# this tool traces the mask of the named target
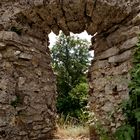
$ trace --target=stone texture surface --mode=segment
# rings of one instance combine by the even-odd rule
[[[70,32],[79,33],[85,30],[90,34],[93,35],[91,42],[92,42],[91,50],[95,49],[95,57],[89,70],[89,76],[90,95],[89,102],[90,108],[94,113],[96,118],[112,132],[120,125],[124,118],[119,107],[122,100],[128,98],[128,87],[127,87],[130,77],[128,73],[131,68],[131,60],[135,44],[138,41],[137,36],[140,32],[140,0],[62,0],[1,0],[0,3],[0,70],[0,139],[5,140],[30,140],[34,139],[39,140],[51,139],[52,136],[55,129],[55,121],[56,115],[55,102],[56,98],[55,79],[51,66],[51,62],[50,53],[48,47],[49,44],[48,35],[52,30],[57,35],[61,29],[68,36]]]
[[[102,124],[108,128],[110,132],[114,132],[115,131],[117,127],[119,127],[124,120],[124,116],[122,116],[121,103],[123,100],[127,100],[129,97],[128,92],[129,94],[128,86],[130,79],[129,71],[130,71],[132,66],[131,61],[132,63],[132,58],[135,48],[136,45],[138,41],[138,36],[140,32],[140,24],[134,25],[131,21],[127,21],[118,26],[117,29],[112,32],[108,33],[108,34],[105,38],[102,36],[98,36],[98,35],[94,37],[95,42],[94,43],[91,47],[91,49],[95,49],[95,58],[92,62],[89,72],[90,91],[91,91],[90,95],[89,104],[91,108],[91,109],[95,114],[95,118],[96,118],[103,123]],[[100,43],[101,45],[101,51],[100,48]],[[97,47],[98,45],[98,49],[96,49]],[[133,22],[133,17],[132,20]]]
[[[0,50],[1,55],[0,66],[0,114],[1,112],[0,119],[0,139],[23,139],[21,138],[28,139],[34,139],[38,140],[40,136],[41,137],[48,138],[46,137],[52,138],[52,133],[55,129],[55,120],[54,122],[56,116],[55,112],[55,78],[53,73],[51,69],[49,52],[46,52],[47,47],[41,43],[36,39],[29,36],[18,36],[15,32],[5,31],[0,31],[0,38],[1,46],[6,46]],[[37,46],[37,48],[34,47]]]

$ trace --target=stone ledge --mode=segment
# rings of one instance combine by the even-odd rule
[[[135,46],[136,46],[136,45],[138,41],[138,37],[135,37],[126,41],[119,47],[120,49],[120,51],[124,51],[130,49]]]
[[[101,60],[102,59],[106,59],[107,58],[115,55],[118,54],[119,50],[117,47],[113,47],[109,49],[103,52],[102,52],[100,56],[97,56],[97,59]]]
[[[110,57],[108,60],[109,63],[120,63],[125,61],[129,59],[132,55],[132,50],[127,50],[129,51],[126,51],[123,53],[122,54]]]
[[[5,45],[9,43],[10,44],[16,45],[18,47],[20,45],[26,46],[29,47],[33,47],[42,52],[43,53],[47,52],[46,51],[46,47],[41,44],[40,40],[37,40],[31,37],[27,36],[19,36],[17,33],[9,31],[0,31],[0,41],[2,41],[1,44],[3,43]]]

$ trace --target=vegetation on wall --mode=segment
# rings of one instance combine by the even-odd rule
[[[13,32],[18,33],[16,34],[21,35],[22,33],[22,28],[17,28],[19,27],[12,26],[10,30]]]
[[[57,103],[57,108],[58,114],[63,114],[64,118],[68,118],[66,117],[69,116],[75,118],[80,121],[83,121],[87,117],[85,112],[85,108],[87,104],[88,94],[88,86],[87,82],[86,75],[90,60],[88,59],[91,57],[88,50],[89,44],[90,43],[85,40],[79,39],[78,37],[70,36],[66,36],[62,33],[61,33],[56,43],[51,50],[52,51],[53,65],[54,70],[57,76],[57,90],[58,94]]]
[[[15,100],[11,101],[10,105],[11,103],[11,107],[12,105],[15,109],[21,102],[21,99],[19,95],[16,95],[16,96]]]
[[[123,103],[123,110],[126,117],[126,121],[125,124],[120,127],[116,132],[116,134],[117,140],[140,140],[140,39],[136,46],[136,50],[134,54],[133,65],[133,67],[131,71],[131,81],[129,85],[129,93],[130,97],[128,101],[124,102]]]

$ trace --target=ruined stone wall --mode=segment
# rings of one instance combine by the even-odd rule
[[[130,72],[132,65],[131,61],[132,63],[133,54],[135,50],[135,47],[138,41],[138,37],[140,33],[140,13],[137,13],[134,17],[130,17],[124,22],[120,25],[118,25],[112,28],[103,34],[95,36],[91,39],[94,41],[93,46],[92,44],[91,49],[95,50],[95,58],[92,62],[89,73],[90,90],[91,96],[89,100],[90,100],[90,104],[91,110],[95,113],[95,117],[103,126],[107,126],[108,129],[109,127],[109,131],[113,132],[117,129],[116,128],[120,126],[124,119],[122,115],[121,105],[122,101],[126,100],[130,97],[128,96],[129,92],[128,85],[130,81]]]
[[[52,137],[52,133],[55,128],[55,116],[56,118],[55,109],[55,79],[50,63],[51,59],[50,58],[50,53],[45,43],[30,36],[20,36],[14,32],[1,31],[0,34],[0,139],[7,140],[30,140],[34,139],[35,140],[51,138]]]
[[[90,68],[89,74],[90,94],[89,104],[92,112],[95,112],[95,116],[100,120],[103,125],[110,126],[111,131],[114,131],[114,128],[118,127],[123,119],[118,107],[122,99],[128,98],[128,90],[127,86],[130,78],[128,72],[131,67],[131,58],[133,51],[134,44],[137,42],[137,35],[139,31],[139,23],[140,0],[67,0],[1,0],[0,3],[0,82],[0,138],[4,140],[24,139],[28,140],[35,139],[51,139],[55,126],[56,113],[55,104],[56,97],[55,86],[55,78],[51,66],[51,62],[50,53],[48,47],[48,39],[47,35],[52,31],[57,35],[61,29],[67,36],[71,32],[76,33],[80,33],[85,30],[91,35],[98,34],[92,38],[92,45],[91,49],[95,49],[95,57]]]

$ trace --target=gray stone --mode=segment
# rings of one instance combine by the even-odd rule
[[[96,82],[92,84],[94,84],[94,88],[96,88],[96,90],[101,91],[103,90],[105,86],[107,81],[106,78],[98,78],[97,80],[96,78],[94,82]]]
[[[131,62],[130,61],[126,61],[120,65],[116,67],[112,70],[114,75],[120,75],[128,73],[132,66],[131,67]]]
[[[26,78],[24,77],[19,77],[18,85],[20,89],[20,87],[22,87],[26,80]]]
[[[14,51],[16,52],[13,54],[18,55],[22,52],[20,51]]]
[[[127,50],[129,51],[126,51],[123,53],[122,54],[110,57],[108,60],[109,63],[114,63],[119,62],[117,63],[123,62],[131,58],[132,54],[132,51],[131,50]]]
[[[111,123],[111,127],[113,127],[117,125],[115,123]]]
[[[38,138],[40,134],[45,134],[42,132],[43,128],[48,127],[51,129],[55,129],[50,126],[55,126],[55,110],[48,110],[48,104],[52,108],[54,108],[55,92],[55,86],[53,74],[51,69],[50,60],[50,55],[46,52],[42,52],[41,48],[43,43],[37,44],[40,49],[36,49],[35,45],[37,42],[34,43],[35,38],[33,41],[33,45],[28,37],[18,36],[15,32],[11,33],[11,32],[6,31],[4,32],[0,32],[0,40],[4,40],[7,45],[5,49],[0,50],[1,57],[2,57],[1,61],[0,70],[0,101],[1,105],[0,108],[4,110],[6,114],[0,114],[0,127],[5,126],[5,130],[11,132],[7,139],[15,140],[10,138],[14,136],[17,140],[19,135],[22,136],[18,139],[24,139],[31,140],[27,135],[29,129],[33,130],[33,128],[39,129],[39,134],[36,130],[33,138]],[[39,64],[43,61],[43,66],[41,65],[37,65],[36,71],[32,64],[32,57],[37,60]],[[49,89],[50,87],[51,84],[51,100],[43,89]],[[35,122],[39,122],[44,125],[36,125]],[[20,114],[17,118],[17,112],[20,112]],[[47,122],[44,120],[46,119],[50,120]],[[32,129],[28,124],[32,125]],[[44,69],[44,67],[47,68],[48,69]],[[49,131],[45,133],[50,133]],[[50,118],[49,116],[53,116]]]
[[[34,0],[34,4],[35,6],[39,6],[43,5],[43,0]]]
[[[94,65],[93,70],[96,70],[109,67],[109,64],[107,60],[100,60],[93,63],[93,67]]]
[[[8,124],[7,123],[4,117],[0,117],[0,127],[4,127]]]
[[[119,50],[117,47],[113,47],[103,52],[98,56],[97,55],[97,59],[106,59],[107,58],[115,55],[118,54]]]
[[[44,133],[46,133],[51,130],[48,126],[47,128],[45,128],[41,131]]]
[[[4,104],[8,104],[9,102],[9,96],[7,92],[3,91],[1,92],[0,93],[0,103]]]
[[[23,136],[29,134],[25,131],[20,131],[19,135]]]
[[[6,48],[6,44],[2,42],[0,42],[0,50],[2,50]]]
[[[132,19],[132,23],[135,24],[140,23],[140,13],[139,13]]]
[[[24,59],[28,60],[32,59],[32,55],[30,54],[25,53],[21,53],[19,56],[20,59]]]
[[[110,83],[108,84],[106,84],[105,89],[105,93],[108,97],[108,95],[113,93],[113,90],[114,86]]]
[[[112,103],[108,102],[105,103],[105,104],[101,109],[106,112],[109,112],[113,110],[113,108],[114,108]]]
[[[2,54],[0,52],[0,61],[2,58]]]
[[[123,51],[131,48],[135,46],[136,46],[136,45],[138,42],[138,37],[133,37],[135,38],[130,39],[125,42],[120,46],[120,50],[124,50]]]
[[[39,130],[45,128],[45,125],[41,124],[42,125],[36,125],[32,128],[35,130]]]

